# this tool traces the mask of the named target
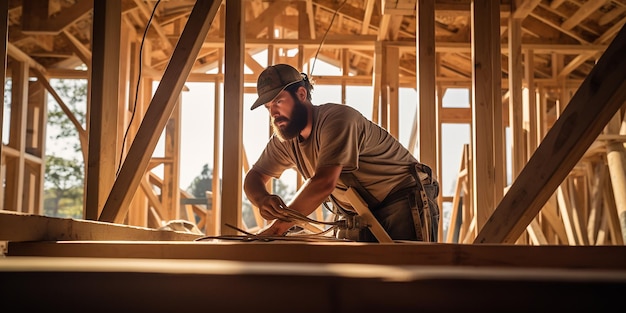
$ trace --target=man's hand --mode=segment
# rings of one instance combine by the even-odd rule
[[[278,195],[268,195],[263,197],[259,204],[259,208],[260,214],[265,220],[271,221],[277,219],[284,221],[290,221],[289,213],[284,210],[288,207]]]
[[[272,224],[264,229],[257,233],[258,236],[282,236],[286,235],[288,231],[291,227],[294,224],[287,222],[283,222],[279,220],[275,220]]]

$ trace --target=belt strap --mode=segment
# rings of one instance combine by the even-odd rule
[[[419,206],[411,210],[416,236],[418,240],[427,241],[432,241],[431,234],[431,223],[430,208],[427,196],[419,175],[419,171],[428,174],[429,179],[432,179],[432,170],[426,165],[419,163],[415,163],[410,166],[410,171],[416,182],[420,197],[423,219],[423,224],[419,214]],[[355,189],[368,205],[369,208],[373,209],[379,206],[382,203],[376,199],[358,180],[352,172],[345,172],[340,174],[340,178],[346,185]],[[415,201],[413,193],[409,193],[413,202]],[[387,198],[394,195],[388,195],[383,203],[387,202]]]
[[[411,166],[411,171],[415,178],[417,187],[419,191],[420,198],[422,205],[422,211],[423,219],[424,223],[421,223],[418,212],[419,208],[415,208],[412,212],[415,226],[417,233],[418,226],[420,226],[422,238],[423,241],[433,241],[431,237],[431,225],[432,223],[430,213],[430,208],[429,201],[422,183],[421,179],[419,179],[418,168],[424,172],[429,174],[429,177],[432,177],[432,173],[430,170],[430,168],[425,165],[421,164],[416,164],[415,166]]]

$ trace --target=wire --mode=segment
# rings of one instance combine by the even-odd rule
[[[344,0],[343,2],[335,11],[327,29],[321,41],[317,51],[314,58],[313,63],[311,67],[310,75],[308,76],[313,76],[313,70],[319,53],[328,33],[331,28],[335,18],[337,15],[340,9],[346,4],[347,0]]]
[[[161,0],[157,0],[154,6],[151,14],[145,28],[140,46],[138,60],[138,74],[132,113],[122,141],[122,146],[120,150],[120,156],[117,169],[116,176],[119,175],[121,168],[122,162],[122,158],[124,153],[124,149],[128,134],[136,113],[137,104],[140,85],[142,69],[142,63],[143,65],[142,57],[143,53],[142,53],[145,40],[152,20],[155,14],[157,8]]]
[[[245,234],[244,236],[236,235],[206,236],[195,239],[194,241],[201,241],[213,239],[251,241],[293,240],[317,241],[322,240],[341,241],[345,241],[347,240],[337,238],[334,236],[327,236],[326,234],[332,231],[336,231],[339,229],[347,228],[349,224],[344,220],[338,220],[334,222],[328,222],[312,219],[295,210],[289,208],[285,208],[285,212],[289,215],[288,219],[299,226],[305,223],[328,225],[331,226],[327,229],[316,233],[299,234],[295,233],[290,234],[288,232],[282,236],[269,236],[254,234],[246,231],[228,223],[224,223],[224,225]]]

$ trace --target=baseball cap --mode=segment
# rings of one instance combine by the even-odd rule
[[[303,77],[301,73],[293,67],[287,64],[278,64],[267,67],[260,75],[257,80],[257,88],[258,98],[250,108],[252,110],[271,101],[283,90],[287,87],[295,83],[302,81]]]

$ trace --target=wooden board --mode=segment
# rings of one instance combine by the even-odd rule
[[[116,312],[121,310],[131,312],[169,312],[209,310],[215,312],[291,312],[295,310],[305,312],[502,312],[571,311],[607,312],[623,303],[623,291],[626,287],[626,273],[620,271],[484,268],[435,266],[391,266],[352,264],[310,264],[254,263],[202,260],[164,260],[11,257],[0,260],[0,298],[5,306],[16,308],[24,312],[62,311],[67,312]],[[52,292],[38,292],[34,302],[33,287]]]
[[[50,242],[9,242],[7,256],[97,257],[104,258],[151,258],[174,259],[207,259],[254,262],[321,263],[340,263],[398,265],[471,266],[524,267],[534,267],[574,269],[615,269],[626,270],[626,246],[537,246],[503,245],[441,244],[416,242],[376,243],[343,242],[293,242],[278,240],[269,242],[226,240],[222,241],[168,242],[149,241],[72,241]]]
[[[79,220],[68,218],[59,218],[0,210],[0,240],[13,241],[83,240],[175,240],[190,241],[200,237],[199,235],[165,230],[161,230],[101,222],[84,220]]]

